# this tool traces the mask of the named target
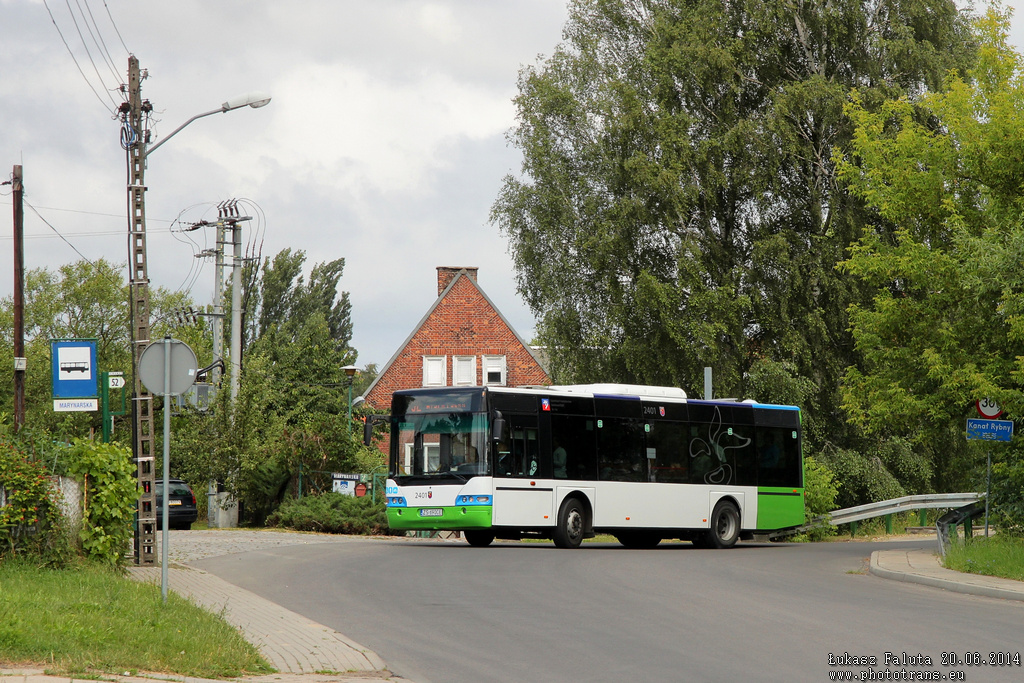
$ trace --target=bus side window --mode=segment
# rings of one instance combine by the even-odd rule
[[[650,430],[647,434],[646,447],[654,450],[655,457],[651,464],[651,481],[662,482],[685,483],[689,482],[689,458],[687,450],[687,428],[685,423],[662,421],[656,421],[649,424]]]
[[[552,443],[557,442],[565,451],[565,477],[569,479],[597,480],[597,461],[595,443],[594,419],[586,416],[570,415],[552,415],[551,421]],[[552,476],[554,468],[552,462],[553,456],[549,450],[542,462],[546,467],[544,476]]]
[[[791,428],[769,427],[759,427],[757,431],[758,473],[758,484],[762,486],[789,486],[796,487],[801,485],[801,476],[799,470],[799,441],[797,432]]]
[[[508,466],[503,468],[504,472],[503,476],[522,477],[539,476],[540,458],[538,439],[538,432],[535,418],[513,415],[508,417],[511,435],[511,439],[509,444],[510,454],[508,460]]]

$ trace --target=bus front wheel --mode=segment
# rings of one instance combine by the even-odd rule
[[[740,531],[740,514],[738,509],[731,501],[723,500],[717,503],[712,513],[710,528],[705,537],[706,547],[722,549],[731,548],[737,542]]]
[[[554,531],[553,539],[557,547],[568,549],[578,548],[583,540],[586,529],[586,512],[579,500],[575,498],[569,498],[562,504],[558,517],[558,523]]]
[[[495,537],[494,533],[482,530],[467,530],[463,532],[467,541],[471,546],[478,547],[485,547],[490,545],[493,541]]]

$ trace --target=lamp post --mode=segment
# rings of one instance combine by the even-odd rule
[[[253,93],[229,100],[216,109],[193,116],[152,147],[148,147],[149,132],[148,125],[152,105],[141,97],[141,81],[147,76],[140,68],[137,57],[130,55],[128,68],[127,100],[119,107],[122,118],[121,145],[126,150],[128,167],[129,279],[134,381],[133,420],[133,453],[137,468],[137,481],[140,491],[136,540],[136,563],[141,564],[155,564],[155,529],[153,396],[142,384],[138,372],[141,355],[150,341],[149,281],[146,244],[145,199],[146,188],[144,177],[148,156],[194,120],[217,113],[223,113],[246,106],[257,108],[269,103],[270,97],[261,93]]]
[[[348,413],[347,432],[351,434],[352,410],[352,385],[354,380],[354,376],[359,372],[358,367],[354,365],[347,365],[342,368],[348,378]]]
[[[154,145],[148,147],[144,153],[147,157],[183,129],[197,119],[219,113],[224,113],[247,106],[254,108],[260,108],[270,103],[272,97],[263,92],[252,92],[228,100],[222,104],[220,108],[195,115],[186,121]]]

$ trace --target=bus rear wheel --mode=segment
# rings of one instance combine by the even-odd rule
[[[469,544],[474,547],[485,547],[490,545],[493,541],[495,537],[494,533],[482,530],[467,530],[463,532],[466,539]]]
[[[732,501],[722,500],[717,503],[712,513],[710,528],[705,537],[706,547],[721,549],[730,548],[737,542],[740,532],[740,514],[738,509]]]
[[[562,505],[559,512],[557,525],[554,530],[553,537],[555,545],[559,548],[569,549],[578,548],[582,542],[586,529],[586,512],[579,500],[575,498],[568,498]]]

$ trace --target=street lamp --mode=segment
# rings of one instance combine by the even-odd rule
[[[251,92],[228,100],[222,104],[220,108],[195,115],[179,126],[168,135],[146,150],[146,156],[152,153],[177,133],[197,119],[219,113],[224,113],[247,106],[254,108],[260,108],[270,103],[271,96],[262,92]]]
[[[352,385],[354,381],[354,377],[359,371],[358,367],[354,365],[347,365],[342,368],[348,378],[348,415],[347,430],[349,434],[351,433],[352,411]]]
[[[122,119],[121,143],[127,154],[128,173],[129,262],[130,273],[129,284],[132,325],[131,336],[135,379],[133,409],[133,453],[137,466],[137,482],[140,489],[138,526],[136,532],[136,563],[141,564],[155,564],[154,471],[153,398],[141,383],[138,371],[141,353],[149,343],[150,323],[145,212],[145,194],[147,189],[144,179],[148,156],[194,120],[217,113],[222,113],[246,106],[261,107],[269,103],[270,97],[261,93],[253,93],[228,100],[220,108],[193,116],[152,147],[148,147],[148,117],[153,108],[149,101],[141,98],[141,81],[145,77],[135,56],[130,54],[126,100],[119,109]]]

